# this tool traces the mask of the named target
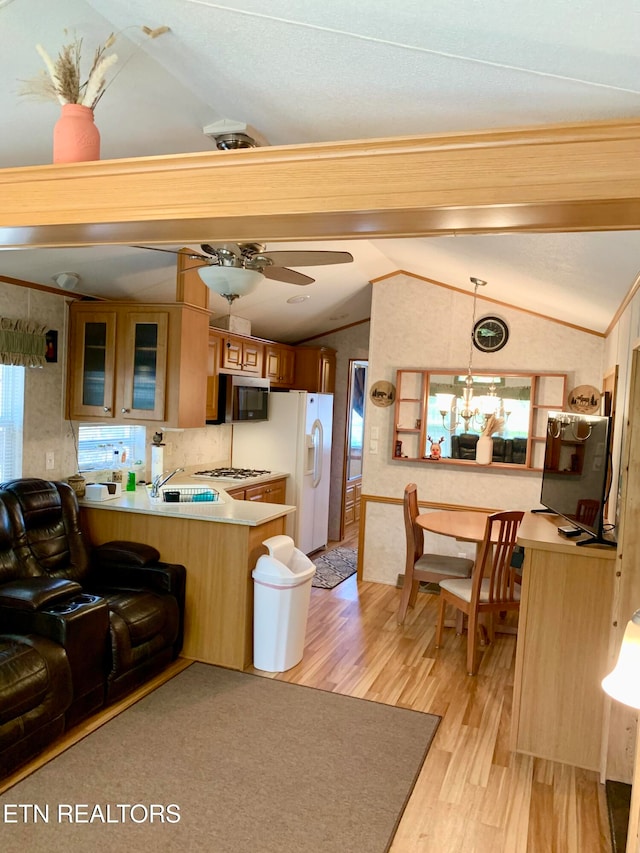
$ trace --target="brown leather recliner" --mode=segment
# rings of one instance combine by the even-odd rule
[[[32,634],[22,636],[0,633],[0,778],[6,776],[38,753],[62,733],[65,725],[65,714],[72,700],[72,688],[70,668],[63,647],[52,641]]]
[[[4,510],[7,514],[17,563],[4,570],[0,546],[0,619],[14,632],[34,631],[59,642],[67,650],[74,686],[74,703],[67,716],[73,722],[105,703],[112,702],[159,671],[179,653],[183,635],[185,566],[161,562],[156,548],[131,542],[114,542],[90,549],[80,529],[77,496],[68,484],[37,479],[19,479],[0,486],[0,539]]]

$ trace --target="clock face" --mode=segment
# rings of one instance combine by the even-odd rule
[[[492,316],[487,316],[477,321],[473,330],[473,343],[480,350],[484,352],[495,352],[501,349],[506,345],[509,335],[509,330],[505,321],[500,318]]]

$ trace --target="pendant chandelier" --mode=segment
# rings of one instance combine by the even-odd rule
[[[436,394],[437,405],[442,419],[442,425],[448,432],[454,432],[464,421],[464,432],[468,432],[472,428],[482,431],[490,415],[505,416],[503,404],[496,391],[495,380],[491,381],[487,394],[475,397],[472,370],[473,344],[473,332],[476,323],[477,297],[478,288],[486,285],[488,282],[472,276],[470,280],[474,285],[473,308],[471,329],[469,337],[469,348],[468,367],[461,396],[457,397],[452,394]],[[449,414],[449,426],[445,421]]]

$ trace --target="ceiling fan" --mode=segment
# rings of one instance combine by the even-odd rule
[[[253,291],[262,278],[298,285],[307,285],[313,283],[314,279],[289,267],[313,266],[348,263],[354,261],[351,253],[343,251],[309,250],[267,251],[263,243],[234,243],[212,244],[200,244],[203,254],[182,250],[173,250],[147,246],[135,247],[181,255],[200,262],[199,266],[186,269],[197,269],[202,280],[208,287],[222,296],[231,304],[236,299]]]

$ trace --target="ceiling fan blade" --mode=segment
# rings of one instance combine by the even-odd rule
[[[216,260],[212,258],[208,258],[202,257],[202,260],[206,263],[190,267],[179,270],[180,274],[186,273],[188,271],[201,269],[205,266],[219,266]]]
[[[267,257],[275,266],[310,266],[349,263],[353,261],[353,256],[348,252],[326,251],[301,251],[289,251],[259,252],[260,257]]]
[[[209,260],[204,256],[194,252],[181,250],[171,250],[157,247],[147,246],[133,245],[132,248],[136,248],[169,253],[176,255],[182,255],[195,260],[201,258],[204,260]]]
[[[264,276],[269,279],[297,285],[307,285],[313,283],[315,279],[293,270],[284,267],[274,266],[267,266],[260,269]]]

